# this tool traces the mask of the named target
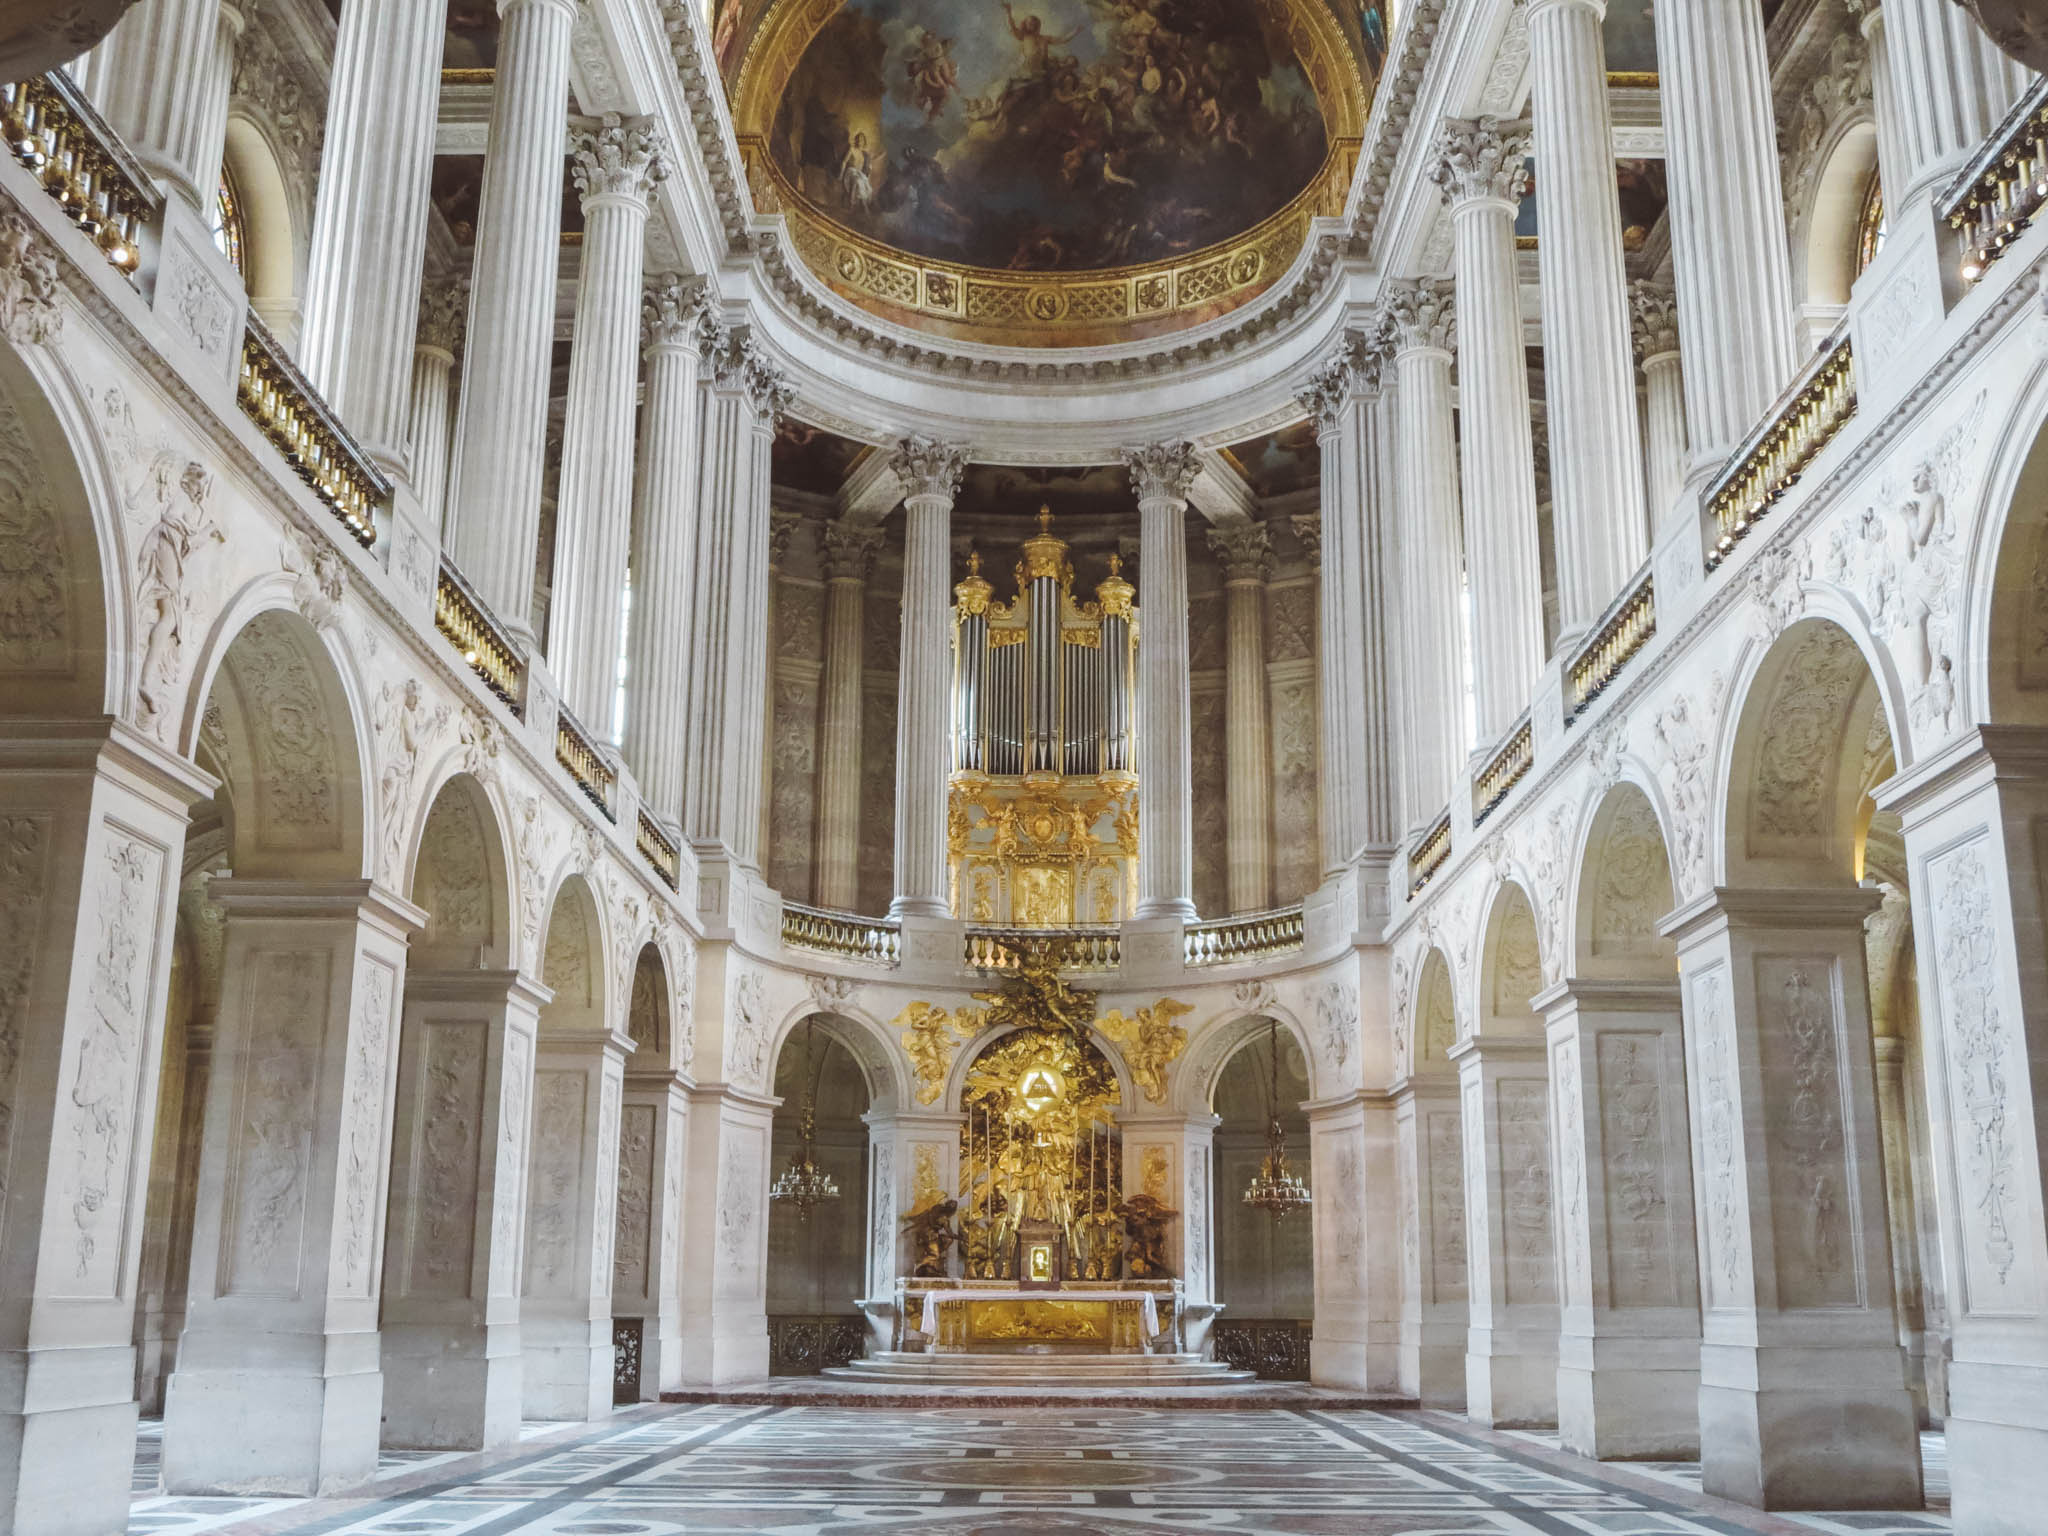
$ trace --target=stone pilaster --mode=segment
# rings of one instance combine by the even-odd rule
[[[1683,1041],[1677,984],[1572,979],[1531,999],[1546,1021],[1555,1152],[1558,1272],[1563,1288],[1555,1390],[1560,1434],[1566,1449],[1600,1459],[1693,1459],[1698,1456],[1700,1331]]]
[[[312,883],[247,879],[213,881],[209,896],[226,910],[224,990],[205,1122],[186,1329],[166,1400],[162,1478],[167,1491],[317,1495],[363,1481],[376,1471],[382,1414],[378,1217],[385,1197],[395,1042],[409,934],[424,924],[424,913],[368,882]]]
[[[1385,304],[1395,375],[1394,483],[1399,502],[1403,647],[1401,683],[1405,821],[1411,830],[1428,823],[1444,808],[1461,776],[1468,749],[1465,710],[1466,668],[1462,620],[1461,533],[1451,375],[1456,330],[1450,286],[1432,278],[1392,283]]]
[[[686,677],[684,826],[703,859],[758,871],[764,751],[762,712],[768,708],[766,631],[769,588],[769,455],[774,422],[789,400],[789,386],[746,334],[708,319],[699,332],[705,375],[701,445],[695,497],[697,531]]]
[[[686,689],[672,677],[675,657],[688,654],[696,518],[676,512],[696,505],[699,459],[697,436],[703,393],[698,386],[698,331],[704,297],[698,283],[671,275],[655,279],[643,297],[641,318],[645,381],[637,495],[634,508],[632,566],[635,591],[628,648],[628,706],[623,748],[644,802],[657,816],[679,823],[682,818]]]
[[[1798,368],[1799,352],[1769,68],[1759,5],[1726,6],[1715,0],[1664,0],[1655,13],[1670,185],[1670,214],[1686,404],[1696,480],[1712,474],[1763,416]],[[1567,506],[1566,487],[1560,484],[1558,506]]]
[[[1866,984],[1863,921],[1878,899],[1870,891],[1851,888],[1716,890],[1669,915],[1660,928],[1676,940],[1683,984],[1694,1186],[1702,1248],[1701,1461],[1706,1492],[1764,1508],[1918,1508],[1922,1493],[1915,1408],[1906,1389],[1896,1335]]]
[[[1139,605],[1144,620],[1138,660],[1139,898],[1134,914],[1137,918],[1193,920],[1190,713],[1185,512],[1198,465],[1192,443],[1169,442],[1122,450],[1140,511]]]
[[[452,557],[494,616],[522,641],[529,641],[552,356],[573,0],[503,0],[492,109],[478,219],[466,348],[445,523]]]
[[[1513,228],[1517,207],[1527,187],[1528,127],[1490,119],[1446,121],[1437,141],[1430,177],[1444,192],[1454,223],[1458,335],[1461,476],[1465,485],[1485,488],[1468,509],[1467,565],[1471,599],[1473,668],[1479,743],[1495,742],[1527,708],[1544,659],[1542,591],[1531,419]]]
[[[1311,1380],[1320,1385],[1387,1394],[1399,1393],[1402,1275],[1396,1116],[1392,1100],[1383,1094],[1357,1094],[1315,1105],[1310,1111],[1310,1140],[1315,1206],[1315,1329],[1311,1344]],[[1236,1198],[1239,1191],[1224,1190],[1218,1198]]]
[[[1469,1037],[1448,1053],[1458,1063],[1468,1243],[1469,1307],[1466,1360],[1466,1410],[1474,1421],[1492,1427],[1544,1426],[1556,1423],[1559,1318],[1552,1222],[1548,1087],[1543,1041],[1496,1033]]]
[[[2027,84],[2026,68],[2000,51],[1965,9],[1949,0],[1886,0],[1882,7],[1869,4],[1862,25],[1869,40],[1887,214],[1893,214],[1938,191],[1998,124]]]
[[[247,21],[241,5],[220,0],[140,0],[90,56],[83,72],[88,95],[128,150],[172,192],[203,216],[212,205],[220,179],[235,48]]]
[[[1643,501],[1638,427],[1613,141],[1602,32],[1605,0],[1530,0],[1528,19],[1548,423],[1562,640],[1579,635],[1595,622],[1647,556],[1649,534]]]
[[[1680,499],[1687,475],[1689,456],[1686,427],[1683,377],[1678,344],[1678,314],[1675,294],[1668,288],[1643,280],[1631,285],[1630,296],[1635,352],[1644,377],[1645,474],[1651,516],[1659,528],[1670,518],[1681,513]]]
[[[571,167],[586,222],[567,394],[549,633],[550,662],[571,710],[595,737],[610,736],[621,644],[631,531],[635,398],[638,386],[643,254],[651,188],[667,175],[659,131],[647,120],[628,124],[608,114],[601,123],[572,135]]]
[[[409,971],[405,986],[383,1274],[380,1354],[385,1376],[384,1445],[420,1449],[491,1449],[516,1443],[522,1418],[523,1379],[518,1275],[525,1239],[528,1126],[539,1012],[550,994],[516,970]]]
[[[769,1181],[773,1100],[721,1083],[703,1085],[691,1091],[682,1208],[681,1281],[682,1381],[688,1387],[709,1387],[766,1377],[769,1365],[766,1308]]]
[[[1401,1228],[1403,1273],[1398,1364],[1400,1393],[1428,1407],[1463,1410],[1466,1400],[1465,1362],[1469,1283],[1458,1081],[1453,1075],[1440,1071],[1405,1078],[1393,1087],[1396,1155],[1402,1199]]]
[[[1226,683],[1226,785],[1228,890],[1232,913],[1263,911],[1272,904],[1272,836],[1273,798],[1270,717],[1265,673],[1264,594],[1272,563],[1269,533],[1263,525],[1247,522],[1209,529],[1208,540],[1224,569],[1227,618]]]
[[[863,670],[863,631],[866,583],[883,539],[882,526],[843,518],[826,527],[825,538],[827,573],[822,695],[820,704],[817,832],[814,862],[817,903],[827,908],[850,911],[858,906]]]
[[[950,913],[946,835],[948,781],[951,763],[951,588],[950,513],[967,460],[967,449],[920,437],[901,439],[891,464],[905,490],[905,545],[897,728],[895,882],[891,911],[894,916],[943,917]]]
[[[444,520],[452,421],[451,379],[461,344],[462,325],[467,303],[467,281],[453,280],[430,283],[421,291],[413,357],[408,464],[408,475],[425,517],[437,531]]]
[[[426,246],[445,6],[434,0],[391,0],[387,3],[342,6],[339,16],[310,252],[300,357],[307,376],[373,459],[390,472],[403,473],[409,422],[406,380],[413,366],[418,287]]]

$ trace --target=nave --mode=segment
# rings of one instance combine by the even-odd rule
[[[1398,1410],[1160,1410],[1092,1404],[1058,1408],[948,1407],[891,1410],[719,1403],[622,1409],[607,1423],[566,1426],[528,1423],[516,1448],[485,1454],[384,1452],[376,1480],[347,1498],[241,1499],[156,1494],[155,1422],[142,1425],[130,1536],[703,1536],[743,1532],[819,1536],[876,1531],[898,1536],[1078,1536],[1082,1533],[1262,1536],[1768,1536],[1893,1536],[1950,1531],[1943,1438],[1922,1436],[1928,1509],[1914,1512],[1769,1515],[1700,1494],[1697,1463],[1593,1463],[1559,1453],[1554,1435],[1488,1432],[1447,1414]]]

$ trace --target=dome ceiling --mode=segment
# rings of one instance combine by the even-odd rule
[[[748,0],[729,0],[713,24],[758,207],[788,215],[793,246],[832,288],[884,316],[995,344],[1099,344],[1200,322],[1262,292],[1294,259],[1314,214],[1340,209],[1378,56],[1380,5],[1347,6],[1344,23],[1320,0],[773,0],[755,16]]]

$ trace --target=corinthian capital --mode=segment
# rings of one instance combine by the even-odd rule
[[[756,411],[767,422],[778,420],[788,409],[794,394],[792,386],[748,334],[745,327],[727,327],[707,311],[699,317],[696,336],[701,356],[712,381],[717,388],[744,392]]]
[[[1531,125],[1521,121],[1504,123],[1491,115],[1475,119],[1447,119],[1441,126],[1428,170],[1429,178],[1453,204],[1482,198],[1517,204],[1528,188],[1526,161],[1531,140]]]
[[[1675,352],[1680,348],[1675,294],[1671,288],[1645,280],[1639,280],[1631,284],[1629,294],[1633,339],[1638,362],[1663,354]]]
[[[1264,581],[1270,573],[1272,564],[1270,535],[1265,525],[1246,521],[1212,528],[1206,534],[1209,546],[1223,564],[1227,581]]]
[[[891,456],[890,466],[903,486],[906,499],[921,497],[940,497],[950,503],[958,491],[968,458],[967,448],[912,434],[899,440]]]
[[[1319,433],[1335,431],[1345,405],[1356,396],[1374,394],[1380,389],[1385,339],[1379,334],[1355,329],[1346,331],[1329,358],[1310,377],[1295,396],[1300,405],[1316,423]]]
[[[1390,284],[1383,303],[1383,317],[1395,354],[1418,349],[1454,350],[1457,343],[1452,283],[1438,278],[1404,279]]]
[[[463,337],[468,295],[468,279],[459,278],[427,279],[422,285],[416,345],[446,352],[452,355],[458,351]]]
[[[665,180],[668,169],[658,130],[651,119],[638,119],[626,124],[617,113],[606,113],[597,126],[572,129],[570,136],[571,173],[576,187],[584,201],[603,195],[644,198],[655,183]]]
[[[1119,451],[1120,460],[1129,471],[1133,490],[1142,505],[1147,500],[1167,499],[1185,503],[1201,466],[1192,443],[1183,440],[1124,448]]]
[[[866,581],[883,540],[884,530],[880,524],[855,521],[842,517],[826,525],[823,540],[828,578],[836,580]]]
[[[665,346],[689,346],[696,342],[700,319],[704,313],[707,300],[705,285],[701,279],[669,274],[655,278],[644,293],[642,308],[642,347]]]

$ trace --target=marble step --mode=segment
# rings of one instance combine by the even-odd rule
[[[1151,1355],[1015,1354],[978,1353],[933,1355],[921,1352],[891,1351],[822,1372],[825,1377],[849,1381],[1000,1386],[1129,1386],[1234,1385],[1255,1382],[1256,1374],[1188,1354]]]

